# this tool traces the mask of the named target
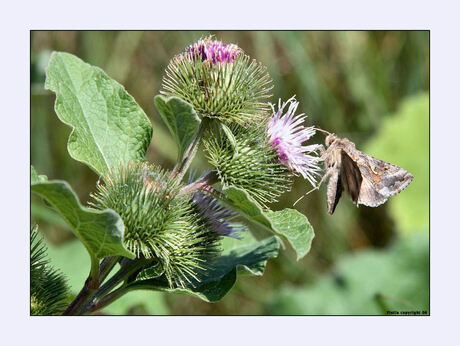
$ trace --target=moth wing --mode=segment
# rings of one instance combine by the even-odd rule
[[[342,178],[340,172],[340,167],[334,167],[332,172],[328,182],[327,190],[327,194],[328,212],[331,216],[333,214],[342,194],[343,189]]]
[[[353,202],[353,203],[357,204],[361,186],[363,178],[360,170],[356,162],[350,158],[350,156],[343,150],[341,150],[341,160],[342,164],[341,169],[341,176],[343,183],[347,190]]]
[[[375,158],[359,151],[359,158],[357,163],[363,179],[361,186],[358,203],[373,207],[381,205],[390,197],[397,194],[406,188],[413,179],[413,176],[405,170],[397,166]]]
[[[362,204],[371,207],[376,207],[386,202],[389,197],[381,194],[377,191],[368,178],[364,177],[361,185],[360,192],[358,200],[358,204]]]

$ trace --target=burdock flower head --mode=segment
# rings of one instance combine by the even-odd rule
[[[315,185],[315,175],[320,175],[320,169],[317,164],[318,158],[310,154],[314,153],[319,150],[320,145],[315,144],[309,145],[301,145],[310,139],[315,133],[314,127],[304,127],[302,124],[306,117],[303,113],[295,115],[299,102],[296,102],[295,95],[287,101],[281,104],[280,98],[277,112],[272,104],[273,114],[273,118],[267,123],[267,133],[270,145],[275,148],[278,154],[279,160],[295,174],[300,174],[313,185]],[[283,114],[284,109],[289,104],[287,112]]]
[[[233,44],[225,44],[220,41],[214,40],[209,39],[211,38],[205,38],[207,39],[202,39],[195,43],[187,47],[185,54],[187,58],[192,60],[197,59],[204,61],[210,61],[213,65],[229,63],[233,63],[236,59],[238,55],[243,54],[243,52],[237,45]]]
[[[176,184],[170,177],[169,173],[156,166],[144,162],[140,163],[130,162],[126,165],[123,165],[104,176],[104,182],[99,182],[97,186],[97,192],[91,195],[93,200],[90,204],[99,209],[110,208],[119,214],[123,221],[125,228],[123,242],[128,249],[135,253],[137,258],[145,258],[155,265],[155,270],[164,274],[171,287],[177,286],[184,287],[198,278],[198,273],[205,270],[210,260],[219,254],[219,235],[211,227],[206,227],[207,221],[193,206],[192,196],[186,195],[177,195],[181,186]]]
[[[172,59],[167,68],[163,83],[163,89],[161,93],[167,96],[176,96],[190,103],[201,117],[216,118],[227,123],[237,123],[244,126],[268,117],[269,109],[265,101],[269,96],[269,92],[272,87],[270,78],[264,66],[251,59],[236,44],[226,44],[208,37],[188,46],[185,51]]]
[[[252,197],[263,206],[277,201],[277,198],[290,189],[292,181],[292,174],[287,167],[280,162],[276,150],[269,144],[266,132],[266,120],[247,128],[234,124],[228,126],[221,124],[220,128],[208,136],[203,141],[209,163],[215,167],[217,176],[224,187],[231,186],[243,189]]]

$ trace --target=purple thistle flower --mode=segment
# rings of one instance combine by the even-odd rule
[[[214,197],[205,195],[200,193],[195,193],[193,197],[193,202],[194,202],[209,224],[219,236],[226,236],[239,239],[236,233],[245,229],[245,227],[242,223],[236,222],[229,222],[237,216],[237,213],[228,209],[216,200]]]
[[[241,49],[237,45],[233,44],[225,44],[220,41],[213,40],[209,37],[204,39],[200,39],[198,42],[191,45],[186,48],[186,56],[189,58],[195,59],[195,57],[200,57],[202,61],[209,61],[213,63],[213,64],[234,62],[237,56],[242,53]]]
[[[314,127],[305,127],[301,125],[306,117],[303,113],[294,116],[299,103],[294,96],[282,104],[280,98],[277,113],[273,105],[271,105],[273,112],[273,118],[267,123],[267,133],[269,140],[269,144],[274,147],[282,164],[286,166],[295,174],[300,174],[313,185],[315,185],[315,175],[319,175],[321,170],[317,164],[318,158],[308,154],[316,152],[320,146],[316,144],[306,146],[301,143],[308,141],[315,133]],[[289,102],[289,107],[287,112],[283,115],[283,110]]]

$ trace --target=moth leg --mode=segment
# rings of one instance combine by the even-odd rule
[[[326,150],[324,146],[321,143],[320,145],[319,143],[318,148],[320,155],[317,160],[318,161],[324,161],[325,157]]]
[[[318,149],[320,152],[321,156],[323,155],[326,150],[324,146],[325,145],[320,144],[318,145]]]

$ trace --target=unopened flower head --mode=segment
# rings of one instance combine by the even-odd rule
[[[278,154],[279,160],[295,174],[300,174],[313,185],[315,184],[315,175],[320,175],[320,169],[317,164],[318,158],[310,154],[317,152],[320,146],[316,144],[308,145],[303,145],[303,143],[309,140],[315,133],[314,127],[304,127],[302,124],[306,117],[303,113],[295,115],[299,103],[294,96],[282,104],[280,99],[277,112],[272,104],[273,114],[273,118],[267,123],[267,133],[270,145],[274,147]],[[282,113],[287,105],[289,105],[286,113]]]
[[[237,123],[243,126],[265,119],[269,116],[269,108],[265,100],[270,97],[269,91],[272,87],[271,80],[264,66],[251,59],[236,44],[225,44],[220,41],[207,37],[187,47],[184,52],[174,57],[168,65],[163,82],[163,89],[161,93],[167,96],[176,96],[190,103],[199,116],[203,117],[216,118],[227,123]]]
[[[211,228],[220,236],[226,236],[235,238],[239,238],[236,233],[245,229],[244,224],[237,222],[231,222],[237,215],[237,213],[227,208],[215,199],[214,197],[205,195],[200,193],[194,193],[193,200],[198,209]]]
[[[288,168],[280,162],[276,150],[268,142],[268,138],[266,134],[266,121],[246,128],[235,124],[228,126],[221,124],[220,129],[212,134],[204,138],[203,142],[209,163],[215,167],[217,176],[224,187],[231,186],[243,189],[253,198],[263,206],[277,201],[277,198],[290,189],[292,181],[292,174]]]
[[[97,192],[92,195],[93,200],[90,204],[99,209],[112,209],[122,218],[125,229],[123,240],[124,245],[139,258],[144,258],[159,262],[165,276],[171,287],[178,286],[183,287],[198,279],[198,273],[206,269],[208,258],[215,257],[219,252],[219,236],[211,229],[204,227],[205,223],[193,207],[191,195],[178,195],[180,187],[169,176],[169,172],[163,170],[158,167],[147,163],[130,162],[103,176],[104,183],[100,182],[97,186]]]

